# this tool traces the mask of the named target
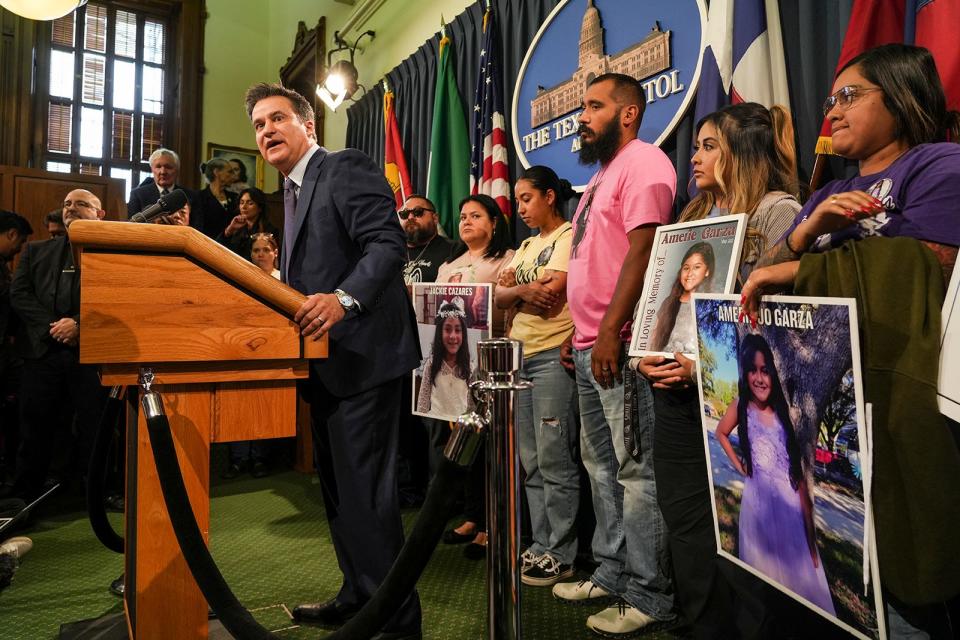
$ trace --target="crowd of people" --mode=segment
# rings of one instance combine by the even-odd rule
[[[569,223],[562,211],[570,186],[547,167],[528,167],[514,185],[517,214],[533,232],[494,279],[496,306],[507,310],[506,331],[525,346],[523,377],[536,385],[519,396],[517,430],[530,526],[520,564],[524,584],[551,587],[558,600],[597,607],[586,625],[604,637],[623,637],[685,621],[693,638],[774,637],[786,633],[782,602],[766,584],[718,556],[700,413],[695,360],[683,354],[697,353],[690,293],[710,290],[716,261],[709,243],[690,246],[656,320],[651,350],[673,352],[673,356],[625,357],[627,330],[639,296],[655,226],[669,222],[678,187],[672,166],[661,151],[635,138],[643,112],[643,92],[630,77],[609,74],[596,77],[586,90],[580,122],[581,162],[599,165]],[[725,107],[696,123],[696,145],[691,161],[697,194],[681,211],[680,222],[746,212],[746,233],[735,279],[747,320],[756,322],[761,294],[791,292],[811,257],[851,250],[849,242],[871,237],[883,253],[885,239],[910,238],[940,264],[940,292],[949,281],[959,244],[954,223],[960,168],[960,120],[947,107],[934,61],[926,49],[890,44],[859,55],[842,69],[824,106],[837,154],[858,164],[858,175],[830,182],[807,198],[798,176],[792,117],[784,107],[744,103]],[[741,559],[829,614],[835,609],[816,542],[815,503],[807,478],[809,464],[798,448],[786,394],[769,348],[760,335],[747,335],[739,351],[740,389],[717,428],[717,439],[744,484],[738,531]],[[932,562],[955,568],[960,560],[946,533],[918,533],[928,546],[910,540],[903,514],[916,510],[915,500],[936,513],[921,522],[928,528],[952,531],[957,504],[958,427],[937,412],[925,414],[940,434],[936,473],[937,498],[917,486],[915,469],[905,468],[896,451],[910,427],[875,421],[876,485],[899,490],[877,500],[880,567],[888,627],[891,637],[954,637],[945,602],[960,593],[957,574],[932,569]],[[407,234],[407,283],[441,281],[421,267],[422,256],[438,239],[435,205],[415,195],[401,212]],[[589,550],[596,568],[587,579],[569,583],[577,550],[579,463],[588,474],[596,526]],[[470,541],[483,524],[468,508],[466,522],[445,534],[446,543]],[[426,212],[427,224],[404,216],[413,205]],[[900,383],[872,390],[867,378],[868,401]],[[882,415],[891,420],[905,417],[885,405]],[[806,295],[842,295],[805,286]],[[438,272],[450,272],[450,256]]]
[[[383,580],[403,542],[396,485],[400,453],[434,470],[450,430],[447,422],[410,416],[440,402],[448,414],[467,408],[473,358],[466,340],[468,307],[453,297],[437,306],[431,351],[421,354],[407,286],[420,282],[492,284],[493,336],[509,336],[524,344],[522,377],[535,385],[519,394],[516,429],[530,526],[521,558],[521,580],[532,587],[550,587],[557,601],[590,607],[587,627],[605,637],[623,637],[684,624],[692,638],[773,638],[783,633],[780,603],[765,583],[718,556],[697,385],[691,293],[709,290],[716,264],[710,245],[694,245],[684,256],[654,330],[656,349],[674,355],[628,358],[626,348],[657,226],[669,223],[680,191],[673,164],[659,148],[637,139],[647,94],[634,78],[610,72],[596,77],[587,85],[579,118],[580,161],[597,167],[569,221],[570,184],[546,166],[527,167],[514,184],[517,215],[533,233],[515,249],[496,201],[481,194],[460,201],[459,241],[452,242],[439,231],[437,206],[422,194],[409,196],[399,210],[377,164],[355,149],[332,153],[315,144],[313,109],[303,97],[278,85],[256,84],[245,97],[259,152],[284,175],[284,238],[267,220],[265,195],[254,187],[234,188],[243,166],[213,159],[204,167],[209,186],[163,223],[192,225],[308,296],[294,318],[306,338],[330,335],[330,358],[313,363],[305,392],[311,401],[315,456],[344,586],[333,599],[297,606],[295,620],[339,626],[355,614]],[[746,233],[735,279],[745,317],[755,323],[762,294],[796,291],[821,296],[839,295],[852,270],[894,259],[899,272],[914,270],[913,254],[934,262],[941,301],[960,247],[956,218],[960,178],[960,118],[949,110],[930,52],[907,45],[886,45],[857,56],[842,69],[823,105],[837,154],[858,164],[856,176],[830,182],[807,198],[799,181],[791,115],[784,107],[744,103],[725,107],[697,122],[693,177],[697,192],[678,216],[681,222],[745,212]],[[934,411],[912,415],[902,406],[918,393],[909,373],[866,376],[865,395],[877,403],[873,416],[876,528],[886,618],[891,637],[952,637],[946,602],[959,595],[960,457],[958,425]],[[738,548],[752,565],[772,567],[793,590],[828,613],[834,608],[815,538],[815,498],[806,479],[808,461],[798,451],[788,395],[764,338],[750,334],[740,347],[738,393],[718,425],[716,439],[743,482]],[[20,382],[21,433],[16,490],[42,488],[56,408],[33,401],[52,394],[69,399],[78,425],[85,425],[99,397],[94,371],[77,362],[79,290],[68,239],[72,220],[104,216],[97,198],[79,189],[68,194],[61,213],[67,235],[26,246],[0,318],[20,316],[25,359]],[[464,543],[467,557],[484,558],[487,537],[482,465],[475,466],[465,486],[463,518],[442,536],[448,544]],[[150,156],[153,182],[133,190],[129,207],[132,214],[177,186],[178,156],[163,148]],[[375,639],[421,638],[419,598],[414,591]],[[227,475],[265,475],[265,454],[256,442],[231,445]],[[32,230],[19,215],[0,215],[0,257],[14,256]],[[581,495],[588,485],[595,524],[590,544],[579,539]],[[937,447],[911,441],[906,455],[898,450],[920,414]],[[862,283],[856,293],[862,309],[879,305],[877,290]],[[588,549],[591,574],[574,581],[578,551]],[[425,373],[418,395],[411,399],[411,371],[422,365]],[[867,316],[860,330],[883,332],[883,318]],[[424,434],[421,451],[410,451],[415,428]],[[882,361],[864,343],[865,366]],[[914,253],[887,248],[894,242],[912,242]],[[905,312],[918,302],[902,291]],[[772,521],[784,535],[770,536]]]

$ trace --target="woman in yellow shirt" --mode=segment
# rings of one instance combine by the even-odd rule
[[[548,586],[572,575],[577,546],[576,518],[579,499],[579,475],[576,457],[578,435],[572,409],[576,397],[574,381],[560,363],[560,346],[573,330],[573,322],[566,302],[565,289],[572,235],[571,225],[563,216],[563,204],[573,193],[569,182],[559,179],[554,171],[544,166],[532,166],[522,174],[515,186],[518,214],[529,227],[540,232],[522,243],[509,265],[501,275],[495,298],[498,307],[515,311],[509,336],[524,343],[524,362],[521,378],[534,382],[534,388],[520,392],[517,411],[518,437],[521,461],[526,473],[525,487],[531,516],[533,544],[522,554],[522,582],[534,586]]]

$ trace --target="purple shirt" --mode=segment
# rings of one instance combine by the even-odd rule
[[[909,150],[884,170],[874,174],[832,181],[813,194],[800,211],[788,233],[809,216],[822,201],[834,194],[860,189],[882,201],[886,211],[864,219],[845,229],[818,237],[808,251],[822,252],[839,246],[849,239],[861,239],[868,236],[907,237],[960,247],[960,148],[960,144],[950,143],[920,144]]]

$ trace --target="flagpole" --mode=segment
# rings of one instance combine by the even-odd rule
[[[818,153],[815,157],[809,185],[810,192],[816,191],[819,187],[823,176],[824,168],[827,162],[827,154]]]

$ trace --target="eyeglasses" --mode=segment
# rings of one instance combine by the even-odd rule
[[[401,220],[405,220],[411,215],[415,218],[419,218],[423,216],[426,212],[435,212],[435,210],[422,207],[415,207],[415,208],[399,210],[397,213]]]
[[[839,105],[842,111],[846,111],[861,95],[874,91],[883,91],[878,87],[872,87],[864,88],[850,85],[842,87],[836,92],[825,99],[822,108],[825,118],[835,106]]]

